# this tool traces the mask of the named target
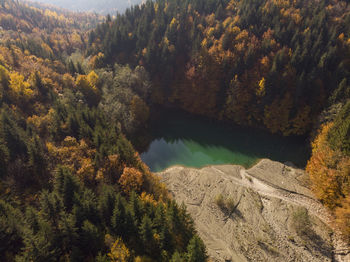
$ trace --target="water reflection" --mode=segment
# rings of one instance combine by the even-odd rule
[[[270,134],[260,130],[235,126],[235,127],[212,122],[205,119],[197,118],[182,113],[174,112],[167,112],[164,117],[158,118],[152,126],[152,141],[145,152],[141,154],[142,160],[155,172],[160,171],[170,166],[178,164],[191,167],[202,167],[206,165],[217,164],[237,164],[249,167],[262,158],[268,158],[282,162],[290,161],[299,166],[303,167],[306,163],[308,156],[308,151],[305,139],[300,137],[287,138]]]

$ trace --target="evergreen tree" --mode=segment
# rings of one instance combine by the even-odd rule
[[[194,236],[189,243],[188,247],[187,248],[187,260],[185,261],[192,262],[199,262],[206,261],[207,258],[206,251],[203,241],[197,236]]]
[[[54,185],[54,190],[62,200],[62,202],[67,212],[71,211],[74,203],[74,195],[79,189],[79,185],[76,179],[70,174],[68,170],[61,167],[60,166],[56,172],[56,175]]]
[[[87,220],[85,220],[82,227],[82,231],[80,235],[80,241],[79,245],[80,245],[85,254],[90,254],[86,257],[95,257],[101,249],[103,242],[103,236],[101,231],[94,225]]]
[[[19,210],[17,210],[3,200],[0,200],[0,243],[1,241],[0,250],[0,260],[5,261],[9,257],[14,254],[15,254],[21,249],[22,245],[22,223],[23,223],[22,219],[22,215]]]
[[[341,111],[339,112],[335,121],[334,120],[334,125],[329,132],[328,137],[329,142],[331,146],[334,150],[340,149],[343,153],[349,156],[350,156],[350,101],[348,101],[343,107]]]
[[[113,189],[112,187],[105,186],[102,188],[102,192],[99,198],[99,206],[98,208],[100,213],[101,219],[104,223],[106,226],[110,227],[111,225],[111,217],[113,216],[116,200],[116,194]]]
[[[141,200],[140,202],[138,195],[133,191],[130,196],[129,204],[131,213],[134,223],[135,226],[138,227],[141,221],[142,215],[143,213]]]
[[[182,262],[186,261],[177,250],[173,255],[170,261],[171,262]]]
[[[142,221],[139,228],[140,234],[141,239],[143,243],[144,248],[145,246],[144,252],[149,255],[152,255],[153,241],[153,237],[152,222],[148,215],[145,215],[142,219]]]
[[[125,236],[127,228],[126,227],[127,217],[126,219],[125,200],[121,197],[119,193],[116,198],[113,213],[113,215],[111,219],[112,230],[116,235]]]
[[[73,76],[77,71],[77,70],[72,60],[69,60],[68,65],[68,70]]]

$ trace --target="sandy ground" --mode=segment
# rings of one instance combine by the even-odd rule
[[[307,186],[307,177],[304,171],[285,164],[264,159],[253,167],[247,170],[240,166],[231,165],[211,166],[199,169],[174,166],[158,174],[178,203],[185,203],[189,212],[194,219],[196,228],[206,245],[208,253],[212,261],[320,261],[350,261],[349,247],[342,242],[338,233],[329,227],[331,219],[325,209],[313,196]],[[220,209],[214,201],[220,193],[226,199],[230,198],[235,201],[236,209],[230,214]],[[299,220],[297,214],[302,209],[307,210],[308,218],[310,222],[307,227],[303,227],[304,231],[298,230],[296,226]]]

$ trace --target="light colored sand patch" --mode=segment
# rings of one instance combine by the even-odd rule
[[[169,168],[162,172],[158,173],[173,195],[178,203],[184,202],[195,222],[196,228],[207,246],[208,254],[213,261],[331,261],[350,261],[349,255],[336,255],[337,250],[343,250],[347,253],[348,248],[327,225],[330,220],[326,210],[313,196],[309,189],[303,185],[305,175],[304,171],[270,160],[264,159],[253,167],[247,170],[240,166],[229,165],[211,166],[200,169],[189,168],[177,166]],[[299,235],[294,228],[295,215],[301,207],[307,209],[312,223],[307,237]],[[215,203],[215,199],[219,194],[234,199],[238,205],[235,211],[229,216],[220,210]]]

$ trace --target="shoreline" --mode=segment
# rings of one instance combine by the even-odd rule
[[[265,160],[276,162],[288,167],[291,168],[302,170],[305,172],[305,168],[301,168],[296,166],[293,162],[289,161],[287,161],[283,163],[278,161],[272,160],[268,158],[259,158],[254,164],[248,167],[242,166],[244,165],[228,163],[229,164],[211,164],[200,167],[185,166],[185,165],[178,164],[170,166],[166,168],[161,171],[154,172],[150,171],[155,174],[160,174],[168,171],[174,168],[188,168],[192,169],[199,170],[206,168],[210,168],[218,166],[237,166],[242,168],[248,170],[255,167],[255,166],[259,165],[259,163]]]
[[[225,165],[232,166],[238,166],[245,169],[249,169],[255,166],[265,159],[268,159],[266,158],[261,158],[257,160],[256,163],[249,167],[248,168],[243,166],[244,165],[234,164],[229,164],[231,163],[225,164],[211,164],[200,167],[195,167],[187,166],[179,164],[173,165],[164,169],[164,170],[156,172],[152,172],[156,174],[165,172],[173,168],[189,168],[199,170],[206,168],[209,168],[217,166],[227,166]]]
[[[339,233],[330,229],[331,218],[327,210],[315,198],[310,190],[306,185],[307,173],[303,170],[287,164],[265,159],[261,159],[253,166],[247,169],[242,166],[229,164],[223,165],[210,165],[200,168],[192,168],[176,165],[170,167],[161,172],[156,173],[166,185],[178,203],[183,202],[195,222],[195,226],[207,247],[209,255],[214,261],[279,261],[283,260],[288,261],[349,261],[350,255],[335,255],[339,249],[350,248],[342,242]],[[311,222],[309,231],[315,233],[315,239],[322,239],[323,246],[317,245],[310,240],[304,240],[294,231],[293,220],[299,209],[306,211]],[[215,199],[219,193],[236,201],[237,211],[232,217],[225,216],[215,203]],[[266,244],[272,250],[276,251],[273,255],[266,251]],[[325,254],[322,250],[329,250],[329,255]],[[295,259],[301,254],[303,260]]]

